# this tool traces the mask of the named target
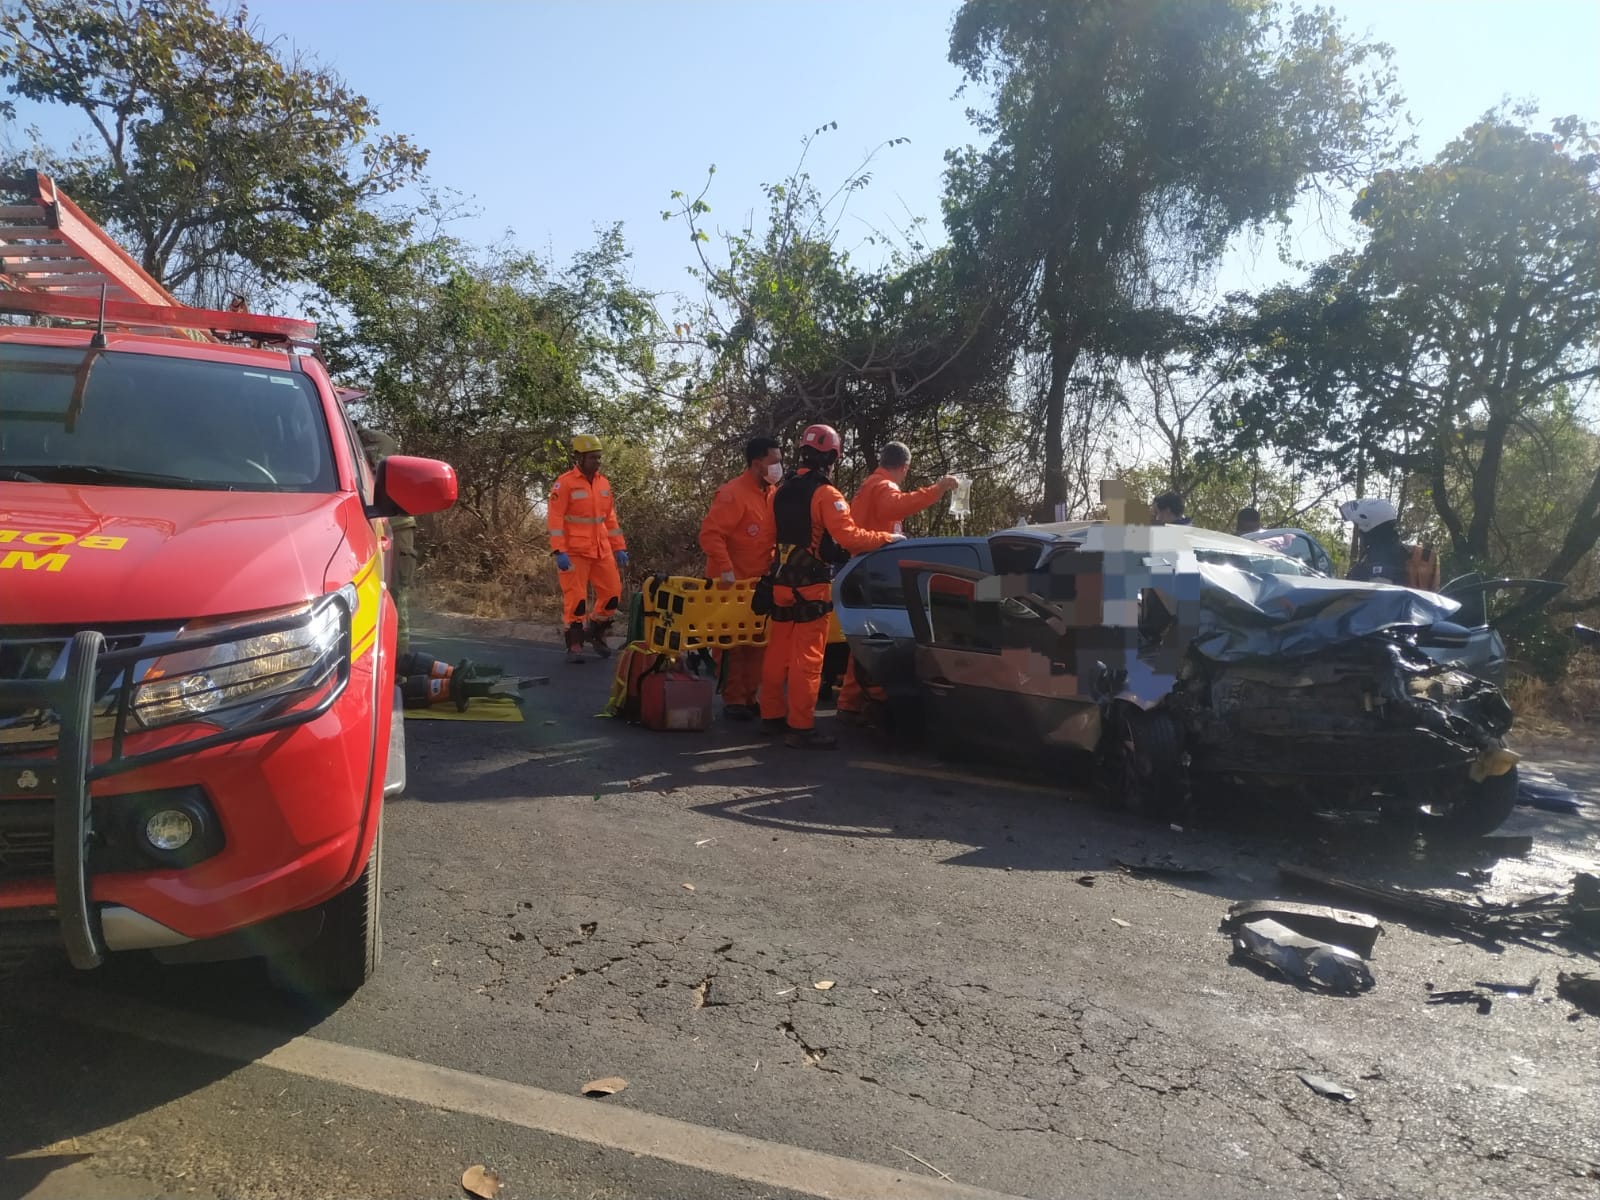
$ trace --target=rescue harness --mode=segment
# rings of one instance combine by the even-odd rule
[[[848,556],[824,529],[814,552],[811,510],[816,489],[830,482],[822,470],[813,469],[793,475],[780,486],[773,503],[777,540],[773,562],[766,575],[757,582],[752,601],[752,611],[775,621],[802,623],[823,619],[834,610],[830,598],[807,599],[798,595],[799,589],[831,583],[834,565],[848,560]],[[795,603],[782,606],[776,604],[774,588],[780,585],[796,593]]]

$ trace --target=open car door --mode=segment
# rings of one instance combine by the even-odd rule
[[[1452,579],[1440,589],[1441,594],[1457,601],[1462,606],[1454,621],[1462,630],[1458,637],[1441,645],[1431,644],[1425,639],[1422,647],[1430,657],[1456,665],[1475,676],[1503,686],[1505,681],[1506,655],[1499,628],[1537,610],[1566,588],[1562,582],[1535,579],[1487,578],[1476,572]]]
[[[1476,572],[1451,579],[1440,589],[1441,593],[1463,605],[1456,622],[1469,627],[1480,626],[1501,627],[1540,608],[1566,588],[1563,582],[1539,579],[1487,578]]]
[[[1075,672],[1075,633],[1058,607],[1034,594],[1006,594],[1008,577],[943,565],[909,561],[901,564],[904,597],[916,642],[916,672],[924,700],[927,732],[934,745],[967,745],[1024,756],[1053,747],[1092,749],[1099,739],[1099,706],[1082,694]]]

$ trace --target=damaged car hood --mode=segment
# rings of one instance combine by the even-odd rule
[[[1238,662],[1253,659],[1301,657],[1397,628],[1420,629],[1450,619],[1461,609],[1458,602],[1437,594],[1396,586],[1309,576],[1252,574],[1229,566],[1200,562],[1199,630],[1191,649],[1213,662]]]

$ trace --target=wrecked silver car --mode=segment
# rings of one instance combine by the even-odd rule
[[[1059,748],[1096,758],[1112,791],[1130,808],[1157,816],[1246,786],[1318,807],[1379,807],[1411,814],[1440,831],[1481,834],[1498,826],[1516,802],[1516,756],[1503,748],[1512,713],[1496,686],[1428,653],[1459,637],[1456,602],[1429,592],[1315,576],[1298,560],[1233,536],[1187,527],[1146,527],[1095,522],[1020,528],[981,539],[897,544],[854,561],[834,586],[840,621],[862,673],[920,725],[932,744],[985,749],[1017,760]],[[908,639],[880,600],[894,593]]]

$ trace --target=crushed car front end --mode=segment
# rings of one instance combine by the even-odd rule
[[[1214,664],[1196,656],[1189,661],[1168,703],[1181,714],[1191,738],[1191,755],[1195,768],[1236,777],[1374,779],[1458,769],[1496,751],[1512,722],[1511,709],[1494,685],[1430,660],[1403,637],[1377,635],[1293,662]]]
[[[1192,777],[1244,786],[1270,786],[1334,808],[1376,806],[1412,810],[1439,826],[1484,833],[1501,823],[1514,802],[1516,756],[1504,747],[1514,714],[1496,685],[1428,653],[1425,644],[1434,625],[1449,625],[1458,605],[1445,597],[1409,589],[1308,577],[1260,575],[1201,561],[1200,625],[1166,705],[1182,723]]]

